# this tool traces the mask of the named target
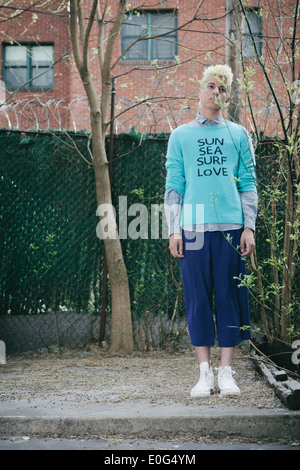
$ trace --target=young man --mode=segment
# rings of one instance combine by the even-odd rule
[[[191,342],[195,347],[200,369],[200,379],[191,391],[191,397],[208,396],[214,388],[214,378],[210,362],[210,348],[215,342],[215,325],[212,314],[213,291],[218,343],[221,355],[221,366],[218,373],[218,385],[221,394],[239,394],[240,390],[233,377],[232,362],[235,346],[244,340],[251,338],[250,330],[247,288],[239,286],[241,277],[245,274],[245,256],[250,254],[254,248],[254,234],[257,209],[257,198],[255,172],[255,160],[252,142],[245,128],[223,118],[221,112],[228,102],[233,75],[231,69],[225,65],[210,66],[205,70],[201,84],[199,112],[195,120],[174,130],[169,139],[166,165],[167,171],[165,202],[165,210],[170,236],[169,247],[172,255],[180,260],[188,326]]]

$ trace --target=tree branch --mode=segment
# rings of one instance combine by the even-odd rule
[[[90,34],[92,26],[94,21],[98,3],[98,0],[93,0],[92,10],[90,15],[89,20],[85,33],[84,41],[83,46],[83,62],[84,70],[87,71],[88,69],[88,47]]]
[[[117,15],[113,24],[108,40],[104,59],[104,68],[106,72],[108,68],[110,69],[112,61],[113,52],[118,33],[119,33],[126,10],[126,0],[119,0],[119,5]]]
[[[70,0],[70,28],[71,40],[73,49],[74,59],[78,69],[80,73],[81,72],[83,64],[82,58],[80,50],[78,34],[77,23],[78,13],[77,4],[77,0]]]
[[[111,67],[114,48],[117,38],[119,32],[121,28],[122,22],[124,18],[126,10],[126,0],[119,0],[118,11],[115,20],[111,29],[107,44],[103,62],[102,73],[102,94],[101,105],[102,125],[103,131],[105,131],[106,121],[107,118],[110,100],[111,80]]]
[[[292,54],[292,72],[293,82],[295,79],[295,49],[296,33],[297,23],[299,7],[299,0],[297,0],[296,3],[295,7],[294,20],[293,35],[291,44]]]
[[[120,112],[119,114],[115,115],[113,120],[111,120],[107,123],[108,125],[114,120],[118,118],[123,114],[136,107],[146,103],[156,101],[160,102],[160,103],[164,101],[185,99],[196,100],[196,98],[198,102],[198,98],[197,98],[190,96],[186,97],[162,96],[156,96],[152,97],[147,97],[137,102]]]
[[[103,15],[101,13],[100,7],[99,3],[98,3],[96,15],[97,15],[98,27],[98,60],[101,74],[102,74],[103,66],[104,54],[103,56],[104,38],[104,20]]]
[[[82,47],[84,42],[85,32],[85,27],[84,22],[85,18],[84,18],[81,6],[81,0],[75,0],[77,3],[77,14],[79,25],[80,40],[81,46]]]

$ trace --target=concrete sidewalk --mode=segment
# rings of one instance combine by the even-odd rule
[[[63,355],[26,356],[21,358],[8,359],[7,364],[0,367],[0,436],[73,437],[90,438],[95,437],[116,436],[157,439],[162,438],[210,438],[214,439],[283,440],[287,442],[300,442],[300,411],[292,411],[285,408],[261,376],[256,372],[254,364],[244,348],[235,353],[236,379],[242,391],[241,397],[221,398],[217,393],[204,399],[191,399],[188,392],[198,376],[198,369],[193,353],[175,354],[156,353],[125,358],[115,358],[93,351],[68,352]]]
[[[128,437],[150,438],[185,437],[234,438],[282,440],[300,440],[300,412],[281,409],[267,410],[253,410],[228,407],[223,405],[218,407],[206,407],[199,405],[187,405],[176,403],[169,405],[156,405],[143,401],[133,404],[106,404],[94,403],[81,405],[75,402],[65,402],[38,399],[34,399],[29,402],[24,400],[13,403],[2,402],[0,406],[0,436],[17,436],[88,437],[99,436],[97,437],[120,435]]]

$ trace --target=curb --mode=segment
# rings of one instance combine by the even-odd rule
[[[246,410],[207,408],[192,406],[184,406],[179,404],[156,406],[149,404],[110,406],[95,404],[74,409],[62,410],[57,409],[34,414],[32,410],[23,408],[13,415],[8,409],[6,414],[0,411],[0,436],[5,437],[23,435],[28,436],[51,437],[74,437],[117,436],[145,438],[178,437],[186,436],[220,438],[281,439],[300,439],[300,411],[272,410]]]

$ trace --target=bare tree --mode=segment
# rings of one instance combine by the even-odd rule
[[[92,6],[87,26],[85,24],[81,0],[70,0],[70,27],[74,58],[89,102],[90,110],[93,158],[96,186],[97,206],[105,205],[112,206],[108,161],[105,146],[105,136],[107,128],[111,86],[111,67],[114,48],[126,11],[126,0],[119,1],[117,14],[115,18],[105,47],[103,30],[104,26],[98,0],[93,0]],[[104,239],[104,244],[111,288],[112,319],[111,334],[111,354],[129,354],[133,352],[133,338],[129,288],[127,272],[117,231],[116,220],[111,220],[110,227],[115,226],[115,233]],[[98,39],[99,53],[99,61],[102,83],[101,102],[99,100],[89,68],[88,49],[91,30],[97,16],[99,31]],[[115,217],[111,211],[111,217]]]

